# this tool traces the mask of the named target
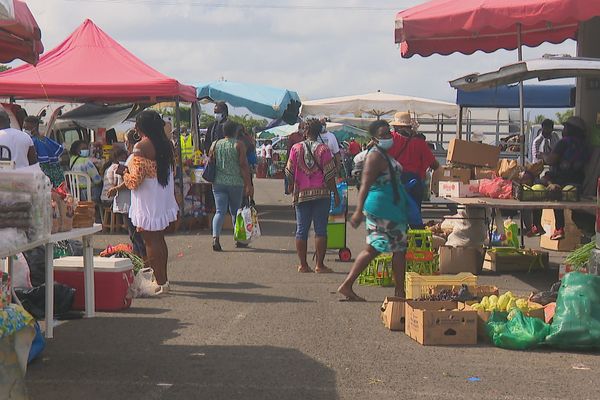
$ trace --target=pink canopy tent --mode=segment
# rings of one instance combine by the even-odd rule
[[[41,32],[33,16],[25,2],[18,0],[0,0],[0,62],[5,63],[10,62],[18,58],[28,63],[36,64],[40,55],[44,49],[41,40]]]
[[[90,102],[120,103],[129,102],[154,102],[177,99],[194,103],[196,99],[196,92],[194,87],[180,84],[177,80],[167,77],[144,63],[123,47],[88,19],[57,47],[41,57],[36,67],[25,65],[12,69],[0,74],[0,96],[10,96],[16,99],[43,99],[68,101],[85,103]]]
[[[560,43],[568,39],[576,39],[577,31],[580,23],[600,14],[600,1],[581,0],[435,0],[399,12],[396,17],[395,42],[400,43],[402,56],[408,58],[414,55],[428,56],[436,53],[445,55],[457,52],[469,54],[479,50],[489,53],[502,48],[509,50],[517,49],[522,44],[533,48],[545,42]]]

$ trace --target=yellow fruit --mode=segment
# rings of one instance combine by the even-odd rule
[[[507,303],[506,311],[510,311],[515,308],[516,308],[516,300],[514,297],[510,299],[508,305]]]
[[[471,305],[471,307],[474,311],[475,310],[479,311],[484,309],[484,307],[479,303],[475,303]]]
[[[481,301],[480,304],[484,309],[488,307],[489,305],[489,298],[488,296],[484,296]]]
[[[504,294],[510,299],[515,298],[515,297],[511,291],[508,291]]]
[[[547,190],[546,186],[545,186],[541,184],[537,184],[532,186],[532,190],[537,191],[545,191]]]
[[[499,295],[497,308],[501,311],[506,311],[506,308],[510,300],[510,297],[506,296],[506,294],[504,294],[500,296]]]
[[[568,191],[575,190],[575,186],[571,185],[569,185],[565,186],[562,190],[564,191]]]
[[[491,295],[489,298],[489,306],[492,308],[497,308],[498,300],[498,296],[494,295]]]
[[[516,300],[516,307],[522,311],[526,311],[529,309],[527,300],[523,299],[520,299]]]

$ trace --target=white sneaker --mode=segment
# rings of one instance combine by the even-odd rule
[[[165,284],[161,285],[159,285],[159,287],[155,295],[168,294],[170,290],[170,285],[168,281]]]

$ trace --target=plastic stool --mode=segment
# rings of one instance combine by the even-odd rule
[[[102,223],[103,231],[110,231],[111,234],[120,229],[126,230],[122,214],[116,213],[113,212],[111,206],[104,209]],[[120,219],[120,223],[117,223],[117,219]]]

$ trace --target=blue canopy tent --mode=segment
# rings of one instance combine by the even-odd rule
[[[458,88],[456,102],[460,107],[475,108],[519,108],[519,92],[518,85],[511,86],[503,86],[475,91],[465,91]],[[569,108],[575,106],[575,85],[529,85],[524,87],[524,108]]]
[[[281,119],[289,124],[293,124],[297,122],[301,102],[297,92],[289,90],[254,84],[227,81],[223,80],[197,85],[197,97],[200,99],[209,99],[215,101],[223,101],[235,107],[244,107],[254,114],[267,118],[274,119]]]

